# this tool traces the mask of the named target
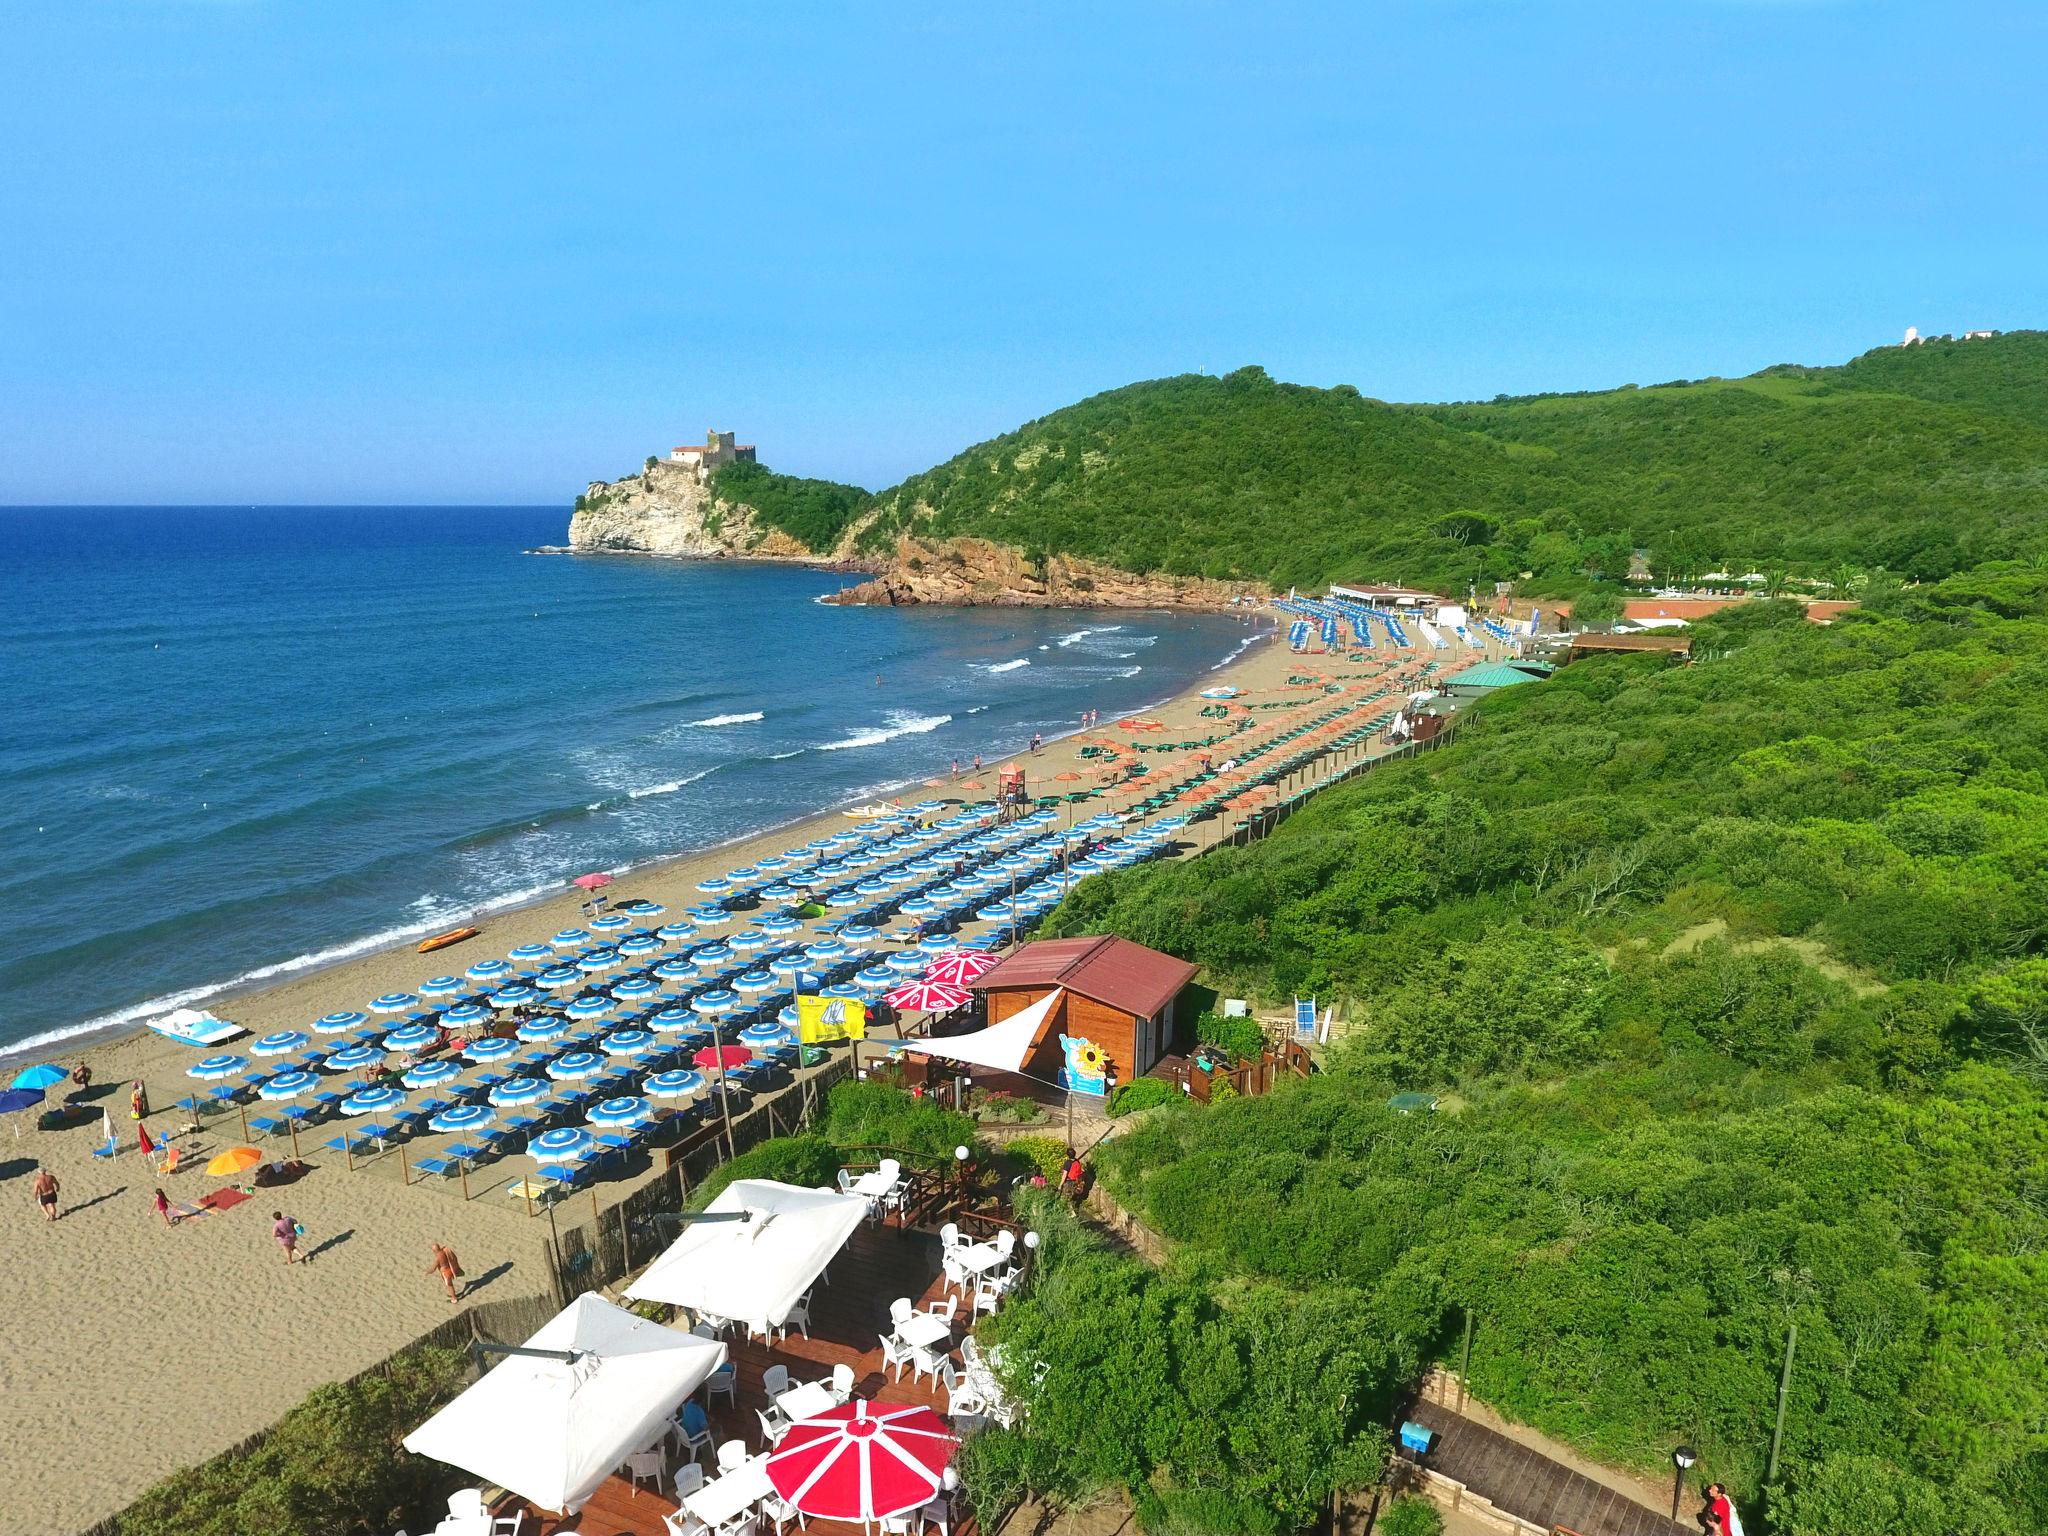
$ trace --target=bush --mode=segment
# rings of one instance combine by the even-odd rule
[[[950,1164],[956,1146],[978,1147],[977,1126],[970,1117],[880,1082],[841,1082],[830,1091],[820,1133],[840,1148],[877,1147],[912,1153],[930,1162]]]
[[[997,1091],[986,1094],[976,1110],[977,1119],[990,1123],[1034,1123],[1045,1118],[1045,1109],[1036,1101],[1028,1097],[1019,1097],[1006,1092]]]
[[[1009,1155],[1020,1160],[1052,1183],[1057,1183],[1066,1165],[1066,1143],[1056,1137],[1038,1136],[1015,1137],[1007,1143],[1004,1150]]]
[[[691,1207],[701,1209],[737,1179],[764,1179],[806,1187],[831,1185],[845,1160],[839,1145],[816,1134],[770,1139],[719,1166],[692,1194]]]
[[[1264,1032],[1256,1020],[1249,1017],[1228,1017],[1212,1011],[1206,1011],[1197,1017],[1195,1032],[1198,1043],[1228,1051],[1238,1061],[1258,1058],[1265,1045]]]
[[[1394,1498],[1378,1518],[1374,1527],[1376,1536],[1441,1536],[1444,1526],[1441,1512],[1431,1500],[1418,1495],[1404,1495]]]
[[[1118,1087],[1109,1100],[1107,1113],[1113,1118],[1175,1101],[1182,1096],[1177,1088],[1156,1078],[1141,1078]]]

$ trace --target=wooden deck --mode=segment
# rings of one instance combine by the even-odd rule
[[[1423,1399],[1413,1404],[1408,1416],[1436,1431],[1436,1438],[1422,1464],[1463,1484],[1501,1510],[1547,1529],[1560,1526],[1585,1536],[1697,1536],[1697,1529],[1674,1524],[1662,1510],[1653,1510],[1508,1437],[1465,1418],[1443,1405]]]
[[[929,1235],[892,1226],[858,1231],[813,1291],[810,1338],[795,1332],[774,1347],[740,1336],[726,1339],[737,1369],[737,1404],[718,1397],[710,1415],[717,1442],[742,1438],[754,1453],[766,1448],[755,1412],[768,1406],[761,1379],[769,1364],[785,1364],[793,1382],[822,1379],[839,1363],[849,1364],[856,1374],[855,1395],[884,1402],[927,1406],[945,1415],[945,1396],[931,1381],[913,1382],[907,1370],[900,1382],[891,1380],[882,1363],[880,1339],[889,1326],[889,1304],[897,1297],[910,1297],[920,1308],[947,1295],[940,1270],[937,1238]],[[524,1531],[553,1536],[558,1532],[590,1536],[668,1536],[662,1517],[678,1508],[675,1498],[642,1485],[637,1491],[616,1475],[600,1488],[581,1512],[560,1521],[530,1512]],[[807,1520],[803,1536],[861,1536],[861,1526],[814,1518]],[[964,1499],[956,1497],[952,1529],[956,1536],[979,1536]],[[511,1498],[497,1506],[497,1514],[510,1515],[520,1502]],[[964,1310],[954,1329],[956,1342],[966,1328]],[[714,1459],[709,1451],[699,1453],[709,1475]],[[759,1529],[766,1536],[774,1529],[764,1518]]]

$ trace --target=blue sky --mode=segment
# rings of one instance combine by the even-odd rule
[[[2048,148],[2037,101],[2048,72],[2048,6],[1807,0],[1437,0],[1319,5],[435,4],[306,6],[250,0],[0,4],[0,502],[556,502],[712,425],[737,429],[773,467],[881,486],[1078,396],[1140,378],[1259,362],[1279,377],[1416,400],[1609,385],[1843,359],[1903,331],[2048,325]]]

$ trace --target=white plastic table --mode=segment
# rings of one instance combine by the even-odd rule
[[[772,1399],[776,1406],[792,1424],[813,1418],[835,1406],[837,1401],[828,1386],[821,1382],[802,1383]]]
[[[984,1275],[1007,1261],[1008,1255],[995,1243],[983,1242],[966,1246],[956,1251],[955,1262],[966,1272],[977,1276]]]
[[[714,1530],[744,1513],[774,1491],[765,1469],[767,1456],[752,1457],[739,1467],[712,1480],[682,1500],[682,1507]]]
[[[892,1193],[900,1181],[885,1175],[879,1170],[874,1170],[854,1180],[851,1187],[853,1193],[872,1199],[882,1198]]]
[[[902,1342],[916,1348],[928,1348],[949,1339],[952,1329],[951,1320],[943,1315],[926,1312],[917,1312],[897,1328],[897,1336]]]

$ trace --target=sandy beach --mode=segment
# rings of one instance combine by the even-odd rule
[[[327,1129],[302,1142],[311,1171],[292,1185],[166,1229],[151,1208],[158,1177],[135,1150],[127,1084],[146,1083],[157,1131],[184,1119],[167,1108],[196,1087],[183,1071],[200,1052],[144,1031],[57,1056],[92,1066],[95,1102],[109,1108],[124,1148],[112,1161],[91,1158],[99,1124],[58,1132],[0,1130],[0,1190],[6,1191],[9,1306],[0,1313],[0,1385],[15,1432],[0,1439],[0,1484],[8,1489],[0,1532],[65,1532],[113,1512],[165,1474],[213,1454],[275,1419],[318,1383],[358,1372],[445,1317],[450,1302],[426,1272],[430,1239],[454,1246],[481,1300],[542,1291],[541,1231],[506,1187],[529,1168],[516,1154],[477,1170],[466,1201],[453,1181],[402,1183],[395,1151],[348,1168],[339,1154],[316,1150]],[[579,919],[584,893],[568,888],[559,896],[481,920],[483,936],[430,956],[405,943],[210,1005],[254,1034],[308,1027],[313,1019],[546,937]],[[1314,689],[1286,685],[1290,674],[1325,673],[1352,698],[1388,684],[1386,650],[1359,661],[1290,653],[1262,614],[1259,644],[1145,717],[1164,726],[1161,740],[1207,732],[1200,689],[1233,686],[1250,701],[1328,699]],[[697,901],[697,880],[851,823],[837,808],[807,822],[626,872],[605,895],[661,901],[675,912]],[[1096,736],[1135,738],[1107,717],[1094,728],[950,778],[944,762],[904,799],[978,797],[1004,761],[1023,765],[1035,794],[1086,789],[1102,772],[1078,754]],[[206,1155],[243,1139],[232,1115],[188,1138],[194,1166],[163,1182],[172,1200],[189,1202],[219,1183],[199,1170]],[[305,1225],[310,1264],[287,1267],[270,1232],[270,1211],[283,1208]],[[38,1158],[61,1180],[61,1220],[45,1224],[29,1191]]]

